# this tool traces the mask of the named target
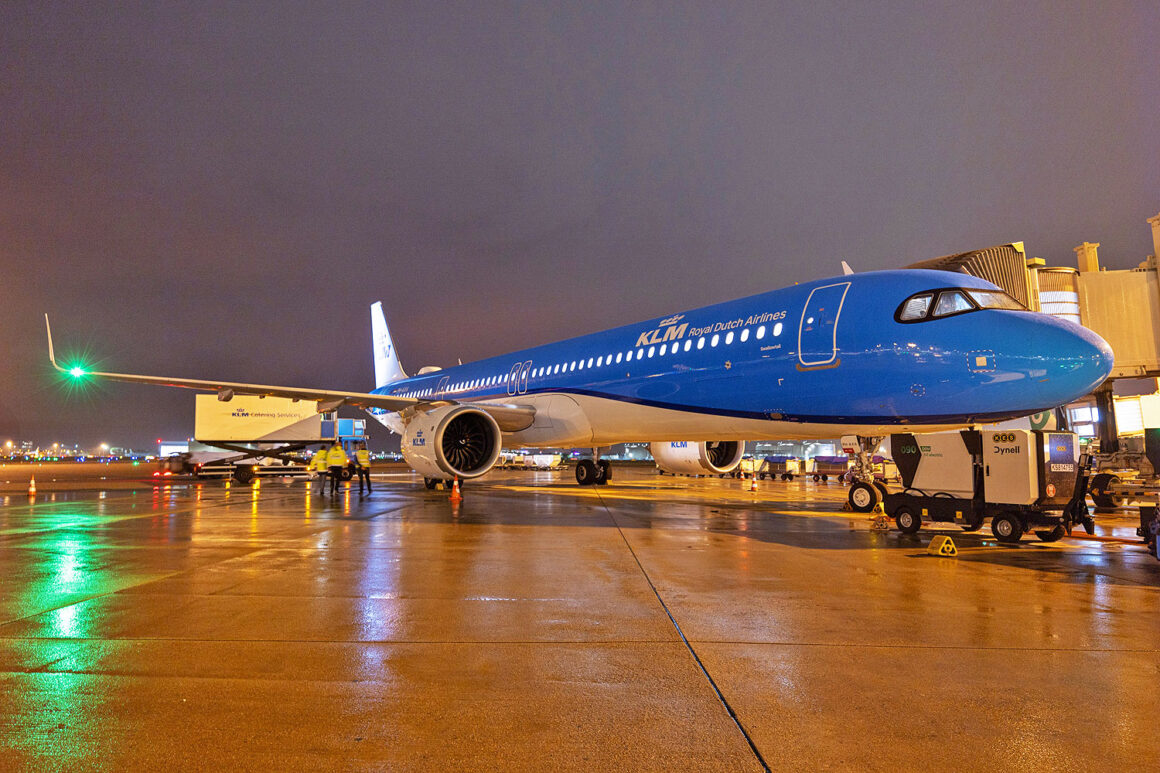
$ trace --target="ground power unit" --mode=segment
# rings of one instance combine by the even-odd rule
[[[890,437],[891,451],[905,487],[904,492],[887,494],[884,507],[903,533],[915,533],[924,521],[957,523],[968,531],[978,530],[989,517],[994,536],[1001,542],[1018,542],[1026,531],[1039,527],[1035,534],[1044,541],[1054,541],[1069,533],[1073,524],[1083,524],[1090,532],[1093,527],[1085,502],[1088,460],[1079,455],[1077,436],[1071,433],[1036,430],[970,430],[926,435],[896,434]]]

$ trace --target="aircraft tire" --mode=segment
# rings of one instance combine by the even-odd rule
[[[913,534],[920,530],[922,523],[922,518],[909,507],[904,506],[897,509],[894,515],[896,524],[900,532],[907,534]]]
[[[1024,530],[1020,518],[1015,513],[1001,513],[992,519],[991,527],[994,537],[1000,542],[1011,544],[1017,543],[1021,539]]]
[[[856,512],[868,512],[872,511],[875,505],[881,501],[881,495],[876,487],[870,485],[863,482],[856,482],[850,488],[848,495],[848,500],[852,510]]]
[[[254,472],[251,465],[235,465],[232,475],[233,479],[242,484],[250,483],[254,477]]]
[[[597,473],[596,465],[590,460],[586,459],[581,459],[577,464],[575,472],[577,483],[583,486],[595,484]]]
[[[596,463],[598,472],[598,485],[606,485],[613,477],[611,461],[607,460],[600,460]]]
[[[432,478],[424,477],[424,481],[425,487],[429,490],[434,490],[440,482],[436,479]]]

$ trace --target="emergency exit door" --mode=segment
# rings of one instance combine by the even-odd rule
[[[799,325],[798,356],[800,365],[807,368],[830,366],[838,362],[838,352],[836,332],[845,296],[850,286],[848,282],[815,288],[808,296]]]
[[[507,378],[507,395],[514,396],[526,393],[528,388],[528,381],[531,368],[532,362],[531,360],[513,365]]]

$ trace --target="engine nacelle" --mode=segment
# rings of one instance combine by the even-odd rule
[[[680,441],[678,442],[658,442],[650,443],[650,451],[658,468],[667,473],[696,475],[728,473],[738,466],[742,458],[744,450],[744,443],[736,441],[714,441],[704,442]]]
[[[485,411],[468,405],[454,405],[441,407],[412,417],[405,426],[401,440],[401,452],[408,464],[425,477],[437,479],[468,479],[478,477],[489,471],[498,460],[501,448],[501,431],[495,419]]]

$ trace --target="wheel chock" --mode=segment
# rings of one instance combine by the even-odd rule
[[[870,514],[869,519],[871,522],[871,529],[875,531],[889,531],[890,527],[890,518],[885,512],[881,502],[875,504]]]
[[[942,556],[957,556],[957,550],[953,541],[948,535],[938,535],[932,539],[927,549],[928,554]]]

